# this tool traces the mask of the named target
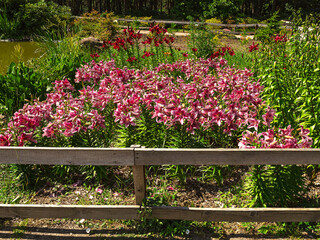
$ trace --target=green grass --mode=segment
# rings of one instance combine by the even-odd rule
[[[16,181],[17,177],[15,172],[13,168],[9,165],[0,164],[0,172],[1,176],[0,183],[0,202],[4,204],[17,204],[21,202],[23,200],[30,197],[31,193],[27,190],[23,190],[22,186]]]
[[[227,54],[225,55],[225,59],[227,60],[229,65],[233,66],[240,69],[245,69],[243,68],[251,69],[253,66],[253,55],[247,52],[244,52],[236,51],[234,56],[231,56]]]

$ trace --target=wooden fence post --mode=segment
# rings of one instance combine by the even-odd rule
[[[135,204],[138,205],[142,205],[142,203],[144,199],[146,196],[146,185],[145,170],[145,166],[143,165],[134,165],[133,168],[133,178],[134,182],[135,200]],[[142,146],[138,145],[133,145],[130,147],[135,148],[139,148]]]

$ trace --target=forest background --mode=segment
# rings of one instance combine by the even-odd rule
[[[187,19],[190,16],[196,19],[207,18],[218,18],[226,20],[232,17],[250,17],[260,19],[265,19],[271,16],[274,12],[279,11],[280,17],[289,17],[294,10],[301,9],[303,13],[307,14],[311,12],[316,12],[320,10],[320,5],[318,0],[297,1],[298,0],[233,0],[206,0],[202,1],[184,0],[53,0],[53,2],[61,6],[66,6],[70,8],[72,14],[77,16],[86,12],[90,12],[94,9],[100,12],[112,12],[118,15],[151,16],[161,18]],[[0,2],[0,13],[6,9],[8,16],[11,17],[17,13],[17,6],[23,6],[26,4],[32,4],[40,2],[49,2],[51,1],[28,0],[5,0]]]

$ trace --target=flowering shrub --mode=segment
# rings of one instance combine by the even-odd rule
[[[239,143],[239,148],[300,148],[307,148],[311,147],[312,143],[312,138],[309,136],[310,132],[308,129],[304,129],[302,125],[299,130],[299,133],[293,134],[294,130],[290,125],[285,129],[273,127],[272,129],[270,125],[274,118],[275,114],[275,110],[269,107],[264,115],[262,115],[263,122],[261,123],[265,126],[268,127],[267,131],[258,133],[258,125],[254,126],[255,130],[254,132],[247,130],[243,132],[241,141]]]
[[[284,34],[281,36],[280,36],[277,34],[274,38],[275,43],[281,42],[285,42],[288,41],[288,37],[287,39],[286,34]]]
[[[234,50],[231,48],[227,46],[225,47],[220,48],[209,57],[212,58],[224,57],[226,54],[227,52],[230,56],[234,56],[235,54]]]
[[[247,178],[247,187],[252,197],[251,206],[274,206],[278,205],[284,207],[295,205],[299,206],[298,198],[306,191],[305,176],[305,169],[296,165],[275,165],[271,166],[255,165],[251,169]],[[301,126],[297,134],[293,130],[290,125],[284,129],[275,127],[269,128],[264,132],[258,133],[257,130],[253,132],[247,130],[243,133],[241,141],[239,143],[239,147],[244,149],[257,148],[309,148],[312,144],[312,139],[308,136],[310,132]],[[275,112],[273,109],[268,109],[267,113],[262,116],[264,120],[263,124],[269,127],[273,119]]]
[[[54,144],[59,144],[59,140],[90,132],[101,132],[101,128],[110,130],[111,121],[127,127],[141,127],[141,122],[149,113],[149,120],[168,129],[178,130],[188,134],[196,139],[207,135],[207,140],[202,140],[206,146],[222,146],[217,135],[232,136],[235,140],[242,129],[251,128],[257,128],[259,124],[259,115],[263,110],[263,102],[259,96],[262,90],[262,85],[249,79],[253,75],[247,70],[238,70],[228,67],[225,60],[200,59],[181,61],[171,64],[161,64],[153,70],[118,69],[113,61],[105,62],[97,62],[93,60],[78,70],[75,77],[75,82],[84,86],[78,91],[74,90],[79,86],[73,86],[67,79],[54,82],[54,91],[48,94],[44,102],[35,101],[33,105],[27,104],[14,115],[1,139],[1,145],[44,144],[43,139],[60,139]],[[101,146],[107,146],[106,142],[111,142],[107,140],[101,142]],[[85,144],[90,146],[92,139]]]
[[[310,132],[309,130],[305,129],[301,126],[299,134],[298,134],[301,139],[299,140],[292,133],[293,130],[290,125],[285,129],[268,129],[268,131],[260,133],[247,131],[243,134],[242,139],[239,143],[239,148],[307,148],[311,147],[312,143],[312,138],[308,136]]]
[[[142,39],[142,34],[130,27],[124,29],[120,35],[113,41],[105,41],[103,45],[105,52],[110,59],[114,59],[117,66],[128,66],[138,68],[146,67],[148,68],[157,66],[160,62],[174,62],[176,58],[176,52],[172,46],[172,44],[176,39],[172,36],[168,35],[166,29],[157,25],[152,25],[149,29],[150,34],[144,39]],[[141,49],[141,45],[144,47],[143,52]],[[151,59],[150,61],[149,56]]]

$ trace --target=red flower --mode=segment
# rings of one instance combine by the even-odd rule
[[[191,48],[191,49],[194,53],[197,52],[197,48]]]
[[[93,54],[89,55],[94,59],[94,58],[98,58],[99,57],[98,53]]]
[[[140,32],[140,30],[136,35],[138,39],[141,39],[142,35]]]
[[[103,41],[103,43],[102,47],[105,48],[111,46],[112,46],[113,43],[110,41]]]
[[[153,36],[152,38],[148,37],[146,38],[148,39],[142,42],[144,44],[151,44],[151,43],[153,39]]]
[[[254,41],[253,43],[250,47],[249,45],[249,52],[250,52],[260,49],[258,48],[259,42],[258,44],[254,44]]]
[[[234,50],[232,49],[231,48],[228,52],[230,56],[234,56],[235,54]]]
[[[218,51],[217,51],[210,56],[209,58],[215,58],[219,57],[221,53],[219,49]]]
[[[188,54],[186,53],[182,53],[183,57],[188,57]]]
[[[134,43],[130,38],[127,38],[127,42],[131,45],[135,44]]]
[[[286,42],[288,40],[285,34],[282,36],[276,35],[276,37],[274,39],[275,43],[282,42]]]
[[[125,61],[130,62],[137,61],[137,58],[136,60],[135,56],[131,57],[130,57]]]
[[[145,52],[141,57],[143,58],[148,57],[152,55],[153,55],[155,54],[147,51],[145,51]]]
[[[0,134],[0,146],[10,146],[10,140],[11,136],[7,135],[4,135]]]
[[[114,43],[113,46],[113,48],[119,51],[120,47],[117,43]]]
[[[170,42],[170,40],[168,38],[164,37],[163,41],[167,43],[168,45]]]
[[[154,44],[156,48],[157,47],[160,45],[159,42],[160,41],[154,40]]]

